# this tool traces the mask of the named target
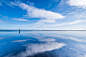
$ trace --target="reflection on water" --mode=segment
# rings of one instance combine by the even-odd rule
[[[86,57],[86,31],[21,31],[21,34],[19,30],[19,34],[18,31],[13,31],[11,32],[7,31],[9,32],[5,31],[7,32],[0,32],[0,57]]]
[[[20,30],[19,28],[19,32],[20,34]]]

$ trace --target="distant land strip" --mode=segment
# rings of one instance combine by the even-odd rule
[[[86,31],[86,30],[19,30],[22,31]],[[18,30],[0,30],[1,31],[20,31]]]

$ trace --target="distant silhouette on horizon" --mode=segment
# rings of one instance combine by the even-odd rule
[[[20,30],[19,28],[19,32],[20,34]]]

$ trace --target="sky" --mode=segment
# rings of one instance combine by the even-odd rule
[[[86,0],[0,0],[0,29],[37,29],[41,30],[39,29],[45,30],[43,29],[48,30],[60,30],[63,29],[61,30],[69,29],[67,30],[71,29],[69,30],[77,29],[82,30],[82,29],[86,30]]]

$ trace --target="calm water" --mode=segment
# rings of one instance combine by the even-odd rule
[[[21,31],[20,33],[17,31],[0,31],[0,57],[86,57],[86,31]]]

